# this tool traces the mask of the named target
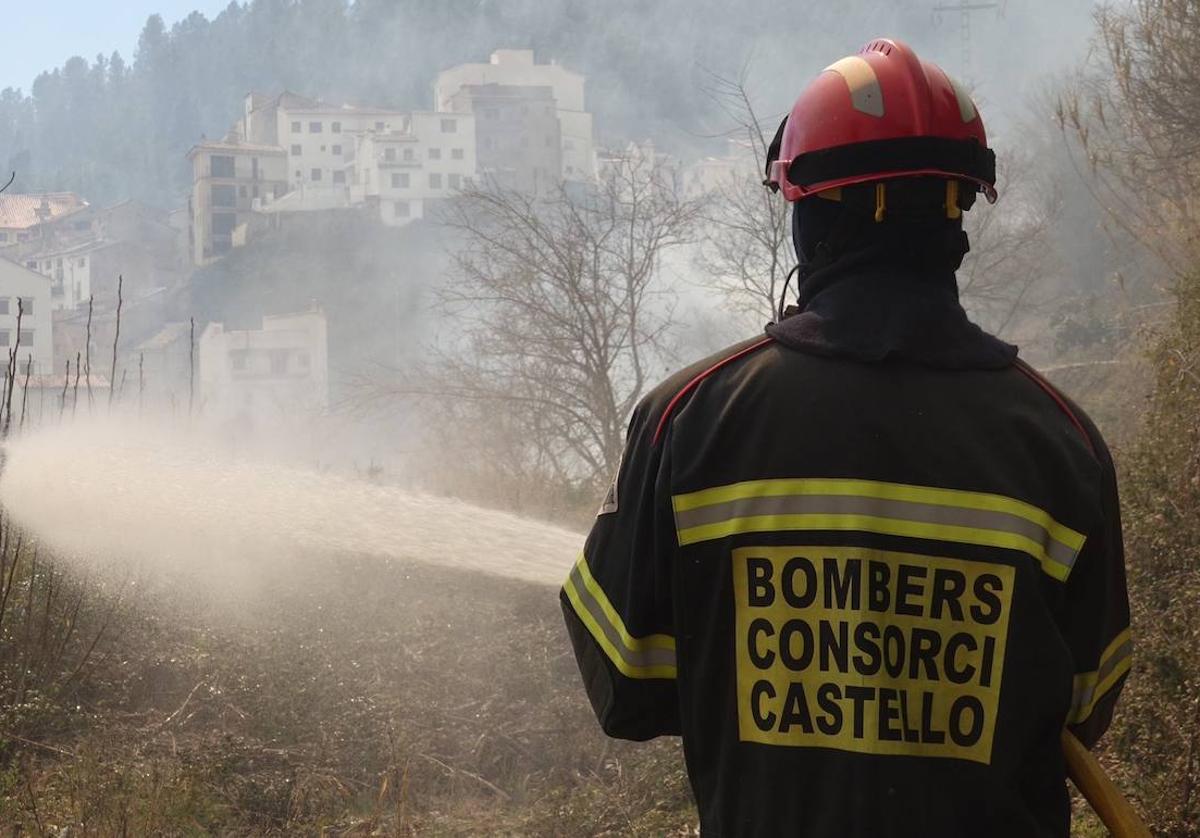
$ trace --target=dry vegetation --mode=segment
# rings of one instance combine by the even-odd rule
[[[0,824],[29,835],[561,835],[690,834],[695,820],[676,742],[633,745],[603,740],[586,705],[552,590],[356,556],[297,557],[295,571],[266,596],[239,602],[200,602],[144,580],[117,582],[56,561],[5,521],[0,526]],[[1143,280],[1175,291],[1152,331],[1104,298],[1057,326],[1056,337],[1109,355],[1064,367],[1059,377],[1118,438],[1138,658],[1101,757],[1161,836],[1200,836],[1200,426],[1200,279],[1195,196],[1200,185],[1200,81],[1193,58],[1200,43],[1200,2],[1142,0],[1100,16],[1097,61],[1063,97],[1059,119],[1111,224],[1158,255],[1161,274]],[[663,332],[647,302],[658,254],[700,217],[652,163],[630,159],[624,166],[651,165],[649,201],[632,209],[619,183],[603,203],[586,204],[564,191],[543,215],[513,195],[480,196],[482,212],[458,217],[459,230],[493,246],[464,251],[457,267],[468,281],[457,299],[477,362],[442,368],[442,381],[387,385],[437,399],[445,452],[473,451],[471,458],[443,458],[448,490],[469,495],[477,485],[492,487],[488,501],[574,520],[614,468],[627,409],[651,377],[646,356]],[[976,231],[986,257],[973,289],[1003,321],[1025,297],[1056,197],[1042,195],[1002,229]],[[771,308],[780,279],[781,219],[767,212],[758,268],[729,274],[756,311]],[[1128,375],[1148,371],[1153,394],[1148,407],[1130,396]],[[1102,834],[1094,819],[1080,811],[1079,834]],[[746,192],[746,213],[763,212],[755,193]],[[543,428],[542,447],[528,446],[530,427]],[[766,286],[746,285],[761,270]]]
[[[5,740],[0,786],[0,820],[24,835],[73,835],[253,835],[668,834],[689,828],[693,815],[675,744],[635,747],[602,741],[580,691],[573,661],[563,642],[556,599],[548,589],[359,557],[337,559],[299,560],[295,574],[259,601],[197,604],[165,590],[132,595],[89,594],[72,653],[31,668],[20,660],[4,660]],[[81,594],[64,595],[64,608],[44,608],[49,587],[60,572],[30,563],[17,570],[10,624],[3,627],[5,649],[42,646],[15,641],[31,621],[30,637],[40,634],[42,613],[50,613],[48,635],[57,636]],[[98,624],[106,624],[108,639],[86,667],[86,679],[71,678]],[[7,701],[24,671],[39,673],[20,703]]]

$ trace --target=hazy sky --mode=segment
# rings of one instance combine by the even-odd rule
[[[0,0],[5,37],[0,53],[0,89],[17,86],[27,92],[37,73],[62,65],[70,56],[80,55],[92,61],[98,52],[109,54],[116,48],[130,64],[138,37],[147,17],[155,13],[161,14],[168,26],[197,9],[210,18],[228,5],[228,0],[89,0]]]

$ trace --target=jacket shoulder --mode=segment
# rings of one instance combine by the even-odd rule
[[[702,382],[719,375],[722,371],[774,343],[774,339],[764,334],[735,344],[678,371],[647,393],[636,408],[631,429],[635,428],[648,437],[645,441],[656,445],[661,439],[673,416],[694,392]]]

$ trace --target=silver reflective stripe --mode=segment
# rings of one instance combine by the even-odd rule
[[[572,570],[568,578],[568,584],[572,586],[580,604],[587,612],[593,624],[597,626],[624,663],[633,668],[662,667],[674,667],[676,663],[676,656],[673,649],[648,646],[640,649],[630,649],[617,627],[613,625],[600,604],[591,593],[577,564]]]
[[[676,512],[676,524],[679,531],[738,518],[781,515],[860,515],[1015,534],[1042,545],[1049,559],[1069,570],[1075,562],[1077,550],[1055,539],[1042,525],[1020,516],[1004,512],[853,495],[780,495],[761,497],[752,497]]]
[[[849,89],[852,106],[859,111],[875,117],[882,117],[885,112],[881,88],[877,75],[867,60],[859,56],[848,56],[827,67],[824,71],[832,71],[843,77]]]

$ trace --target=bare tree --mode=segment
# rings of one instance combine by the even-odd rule
[[[396,386],[402,392],[433,395],[457,405],[456,411],[472,405],[497,423],[520,429],[519,459],[561,485],[599,484],[612,476],[621,452],[627,419],[646,386],[671,316],[666,301],[655,303],[658,268],[665,250],[689,240],[696,216],[696,206],[682,197],[677,170],[653,154],[632,150],[607,161],[596,185],[563,184],[547,195],[535,196],[489,185],[468,189],[448,212],[445,221],[464,241],[453,257],[456,279],[443,293],[442,304],[463,328],[461,342],[441,354],[434,380]]]
[[[718,174],[704,197],[702,216],[707,232],[697,249],[696,260],[708,286],[719,292],[730,307],[761,323],[774,319],[785,279],[795,263],[791,240],[787,203],[762,185],[762,177],[773,128],[764,124],[748,93],[744,74],[734,80],[710,73],[709,90],[712,98],[734,125],[730,137],[742,154],[734,155],[732,168]]]
[[[994,208],[977,202],[974,209],[964,214],[964,228],[969,234],[971,250],[958,273],[960,299],[975,320],[994,333],[1002,333],[1022,317],[1037,309],[1042,301],[1037,294],[1055,271],[1050,243],[1053,222],[1061,202],[1059,191],[1039,178],[1032,161],[1012,149],[999,155],[998,169],[1000,197]]]
[[[1191,272],[1200,240],[1200,205],[1196,200],[1196,185],[1200,177],[1200,70],[1194,58],[1200,48],[1200,5],[1193,0],[1137,0],[1129,5],[1103,5],[1097,13],[1098,50],[1057,104],[1057,118],[1065,133],[1081,153],[1089,184],[1114,225],[1153,250],[1178,276]]]

